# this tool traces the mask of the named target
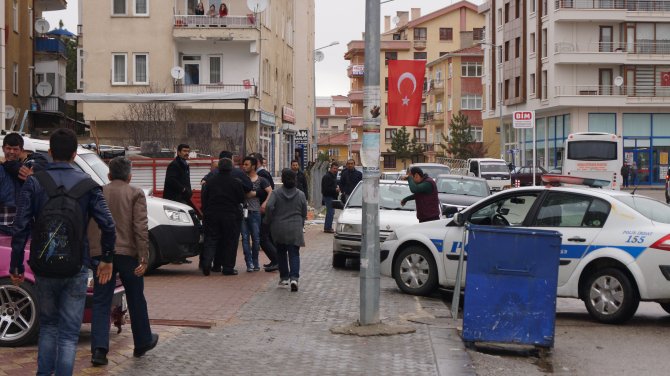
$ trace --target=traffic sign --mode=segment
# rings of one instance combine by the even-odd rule
[[[530,129],[534,128],[535,122],[535,111],[514,111],[513,116],[513,128],[520,129]]]

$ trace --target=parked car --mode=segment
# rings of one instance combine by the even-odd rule
[[[516,167],[512,172],[511,177],[512,185],[516,184],[516,181],[519,180],[519,186],[533,186],[533,181],[532,166],[525,166],[523,167]],[[544,168],[540,166],[535,166],[535,185],[542,185],[542,175],[549,173]]]
[[[189,206],[181,203],[152,196],[147,193],[147,204],[149,231],[149,256],[148,265],[150,270],[171,262],[180,261],[199,254],[202,248],[203,242],[202,228],[201,223],[194,210]],[[99,184],[104,185],[110,182],[108,176],[109,171],[108,167],[96,153],[82,147],[78,147],[73,166],[89,175]],[[48,154],[49,144],[48,140],[41,140],[33,139],[32,141],[37,151],[51,162],[51,158]],[[5,137],[0,135],[0,139]]]
[[[339,201],[334,201],[334,206],[342,210],[337,220],[336,231],[333,242],[333,256],[332,265],[336,268],[344,268],[347,258],[359,258],[360,254],[362,235],[362,192],[363,184],[359,183],[352,193],[345,206]],[[408,201],[404,207],[400,205],[400,201],[411,194],[407,181],[397,181],[381,180],[379,186],[379,207],[380,243],[395,229],[400,227],[419,223],[416,214],[415,201]]]
[[[421,168],[423,172],[427,174],[434,179],[438,176],[444,174],[450,174],[451,170],[449,166],[437,163],[414,163],[409,166],[409,170],[413,167],[417,167]]]
[[[437,177],[436,182],[439,198],[442,205],[442,213],[448,217],[482,199],[490,195],[490,189],[485,179],[475,177],[459,175],[452,175],[442,174]]]
[[[430,293],[439,286],[447,288],[454,287],[465,223],[560,231],[562,238],[557,295],[582,299],[590,315],[602,323],[621,323],[631,318],[637,310],[640,301],[657,301],[665,311],[670,313],[670,207],[648,197],[612,190],[565,187],[526,187],[501,192],[471,206],[449,219],[398,228],[387,237],[381,247],[381,274],[395,278],[398,288],[407,293],[421,295]],[[464,274],[461,283],[466,284]]]
[[[25,345],[35,342],[39,333],[39,300],[35,286],[35,278],[28,264],[30,243],[26,245],[24,262],[25,272],[25,282],[18,286],[14,286],[10,279],[9,269],[11,257],[11,236],[0,234],[0,347],[12,347]],[[124,322],[124,313],[127,309],[124,289],[118,277],[112,303],[111,321],[120,327]],[[90,323],[92,318],[93,273],[89,269],[89,279],[83,323]]]
[[[382,172],[381,175],[380,179],[383,180],[401,180],[406,176],[406,172],[404,171],[399,171],[397,172]]]

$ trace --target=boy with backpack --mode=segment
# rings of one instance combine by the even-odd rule
[[[17,286],[24,281],[24,249],[30,234],[31,240],[29,263],[35,278],[40,310],[39,314],[40,330],[38,345],[38,374],[68,375],[73,373],[76,350],[85,304],[88,274],[88,268],[93,266],[90,258],[86,228],[90,218],[96,221],[102,232],[101,239],[102,255],[96,270],[98,278],[103,284],[111,278],[115,239],[115,225],[100,187],[86,174],[73,168],[71,164],[77,153],[77,137],[70,129],[58,129],[51,134],[49,154],[54,158],[45,171],[35,173],[26,180],[18,196],[16,217],[13,226],[12,249],[10,268],[12,282]]]

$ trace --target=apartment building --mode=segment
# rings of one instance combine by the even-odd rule
[[[381,104],[384,111],[381,127],[380,148],[383,160],[381,164],[382,171],[396,171],[404,165],[390,149],[393,136],[397,131],[397,127],[388,126],[385,119],[388,112],[388,60],[420,60],[433,61],[445,54],[471,46],[483,37],[484,17],[478,13],[477,6],[467,1],[461,1],[446,7],[422,16],[420,8],[412,8],[410,12],[397,12],[395,17],[386,16],[380,44]],[[351,61],[348,71],[351,84],[349,95],[352,111],[349,124],[362,135],[363,104],[364,50],[364,41],[350,41],[344,58]],[[434,127],[426,127],[427,101],[426,103],[427,78],[424,87],[424,101],[422,105],[422,114],[418,128],[408,128],[410,137],[414,137],[426,152],[415,157],[414,161],[425,161],[435,155],[435,144],[437,140]]]
[[[350,116],[350,106],[348,97],[340,95],[335,95],[328,97],[316,97],[316,115],[319,135],[348,131],[347,124],[347,120]]]
[[[84,93],[128,94],[129,98],[138,93],[176,93],[181,100],[200,93],[223,93],[239,99],[201,102],[177,101],[170,115],[152,120],[128,110],[143,105],[122,103],[85,103],[83,109],[86,119],[91,122],[93,132],[101,143],[135,144],[139,141],[160,141],[163,147],[173,148],[179,143],[185,143],[205,154],[217,155],[220,150],[229,149],[239,156],[257,150],[268,158],[268,168],[275,171],[288,166],[297,151],[301,158],[307,158],[307,145],[295,139],[298,130],[311,128],[314,111],[302,98],[312,91],[314,75],[312,58],[315,24],[303,18],[313,16],[314,1],[274,0],[270,2],[259,1],[255,9],[249,9],[246,0],[225,1],[228,8],[228,15],[219,15],[220,0],[203,0],[206,10],[212,5],[217,9],[215,15],[195,15],[197,0],[89,0],[79,2],[81,29],[80,90]],[[163,126],[166,131],[142,134],[138,137],[138,130],[153,127]],[[296,80],[297,72],[304,76]]]
[[[486,17],[487,32],[485,48],[485,120],[502,116],[502,147],[509,161],[514,157],[515,164],[530,164],[532,157],[532,131],[513,130],[511,116],[514,110],[534,110],[536,115],[537,163],[545,167],[560,166],[563,155],[563,142],[569,133],[593,131],[615,133],[624,139],[624,159],[637,162],[639,180],[644,184],[664,183],[670,150],[670,65],[666,62],[670,49],[670,4],[666,1],[632,0],[620,1],[554,0],[498,0],[488,2],[479,9]]]

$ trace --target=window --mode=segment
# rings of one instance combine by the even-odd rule
[[[18,95],[19,93],[19,67],[18,63],[14,63],[13,66],[13,87],[12,85],[13,90],[13,94]]]
[[[520,95],[520,77],[516,76],[518,77],[515,77],[515,97],[519,97]]]
[[[481,95],[475,94],[466,94],[461,97],[461,110],[482,110],[482,99]]]
[[[384,83],[385,87],[385,91],[388,91],[388,77],[385,77],[385,85]]]
[[[530,53],[533,54],[535,53],[535,33],[530,33],[529,39],[530,49]]]
[[[390,52],[385,52],[385,64],[388,64],[388,61],[391,60],[397,60],[397,52],[393,51],[388,51]]]
[[[505,61],[509,61],[509,41],[506,41],[504,44],[504,59]]]
[[[484,40],[485,37],[484,32],[484,28],[474,28],[473,31],[473,40],[476,41],[480,41]]]
[[[145,16],[148,15],[149,11],[148,6],[148,1],[150,0],[134,0],[135,3],[134,10],[135,15]]]
[[[529,86],[530,91],[529,89],[530,94],[535,94],[535,74],[530,74],[529,81],[530,81]]]
[[[423,41],[427,40],[427,29],[425,28],[415,28],[414,31],[414,40],[423,40]]]
[[[522,193],[512,196],[507,196],[499,199],[487,205],[472,213],[469,219],[472,224],[485,225],[489,225],[518,226],[522,225],[534,203],[537,198],[537,194],[533,193]]]
[[[427,60],[427,52],[414,52],[414,60]]]
[[[602,228],[607,219],[610,209],[610,205],[605,201],[587,196],[560,192],[551,192],[543,202],[538,213],[533,226],[554,227],[579,227]]]
[[[533,13],[536,11],[536,0],[529,0],[530,6],[530,12]]]
[[[476,142],[483,142],[483,131],[482,127],[476,127],[472,126],[471,129],[471,133],[472,139]]]
[[[222,82],[221,71],[222,73],[222,60],[221,56],[209,56],[209,83],[213,84]]]
[[[420,128],[418,129],[414,129],[414,137],[418,143],[426,143],[427,141],[427,130],[424,128]]]
[[[440,40],[443,41],[452,41],[453,39],[453,28],[440,28],[439,31]]]
[[[453,101],[452,97],[448,97],[448,111],[452,111],[453,107]]]
[[[149,84],[148,71],[148,58],[149,60],[148,54],[134,54],[134,65],[133,69],[134,73],[134,84]]]
[[[321,118],[319,119],[320,127],[323,128],[327,128],[329,124],[328,118]]]
[[[547,57],[547,29],[543,27],[541,37],[542,38],[542,42],[541,57]]]
[[[464,77],[481,77],[482,75],[482,63],[478,62],[464,62],[461,66],[461,75]]]
[[[113,1],[112,5],[113,7],[112,11],[112,15],[125,15],[127,14],[126,5],[126,0],[111,0]]]
[[[112,54],[112,84],[127,84],[127,54]]]
[[[396,156],[392,154],[388,154],[384,155],[384,163],[383,167],[386,169],[396,169]]]
[[[521,41],[520,37],[517,37],[515,40],[515,58],[519,58],[520,56],[521,45]]]
[[[29,20],[28,24],[30,25],[33,20],[34,20],[34,12],[32,8],[29,8],[29,12],[28,19]],[[29,27],[29,34],[30,38],[33,38],[34,34],[34,27]]]
[[[263,66],[262,88],[262,90],[267,93],[270,93],[270,70],[271,70],[269,61],[268,59],[264,59]]]
[[[12,11],[13,17],[13,31],[18,33],[19,31],[19,15],[18,4],[18,0],[13,0],[13,7]]]
[[[546,99],[548,98],[547,94],[548,96],[547,90],[548,86],[547,79],[548,81],[547,75],[547,71],[545,70],[543,70],[541,80],[542,78],[542,86],[541,99]]]
[[[505,3],[504,5],[504,9],[505,15],[504,22],[507,23],[510,21],[510,3]]]
[[[505,100],[509,99],[509,79],[508,79],[504,81],[504,98]]]
[[[546,0],[542,0],[542,16],[546,16],[548,13],[548,1]]]
[[[499,23],[499,25],[502,25],[503,24],[502,13],[502,9],[498,9],[497,14],[498,18],[496,19],[500,20]]]
[[[448,66],[448,78],[452,78],[453,74],[453,63],[449,63]]]
[[[393,37],[393,40],[401,40],[401,34],[399,33],[394,33],[392,37]]]
[[[385,143],[391,143],[393,138],[395,135],[397,131],[397,129],[385,129]]]

